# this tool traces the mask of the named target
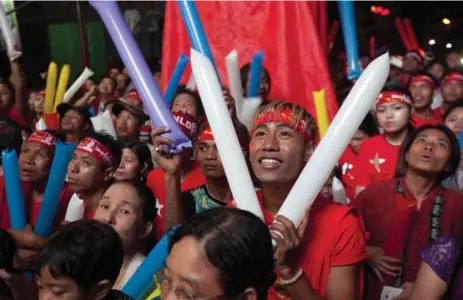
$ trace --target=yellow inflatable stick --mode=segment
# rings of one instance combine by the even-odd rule
[[[325,94],[325,90],[322,90],[318,91],[313,91],[313,95],[315,108],[316,111],[317,121],[319,132],[320,138],[322,138],[325,134],[329,126],[329,122],[328,113],[326,105]]]
[[[44,106],[44,113],[53,113],[55,95],[57,76],[57,64],[53,62],[51,62],[49,66],[47,74],[46,91]]]
[[[54,107],[53,111],[56,112],[57,107],[63,102],[64,96],[65,93],[67,88],[70,76],[71,69],[69,65],[64,65],[61,70],[55,97],[54,103]]]

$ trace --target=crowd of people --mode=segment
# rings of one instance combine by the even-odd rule
[[[156,243],[169,231],[169,254],[162,271],[153,274],[153,284],[144,299],[152,299],[157,292],[161,299],[258,299],[329,300],[426,299],[463,299],[463,274],[460,238],[463,232],[463,170],[459,139],[463,129],[463,73],[454,52],[449,54],[447,62],[427,61],[417,50],[404,53],[402,68],[391,67],[390,77],[372,109],[358,129],[312,206],[308,207],[302,224],[297,227],[278,212],[320,140],[315,119],[303,108],[286,99],[270,99],[271,75],[263,68],[260,93],[262,103],[248,128],[237,120],[233,97],[225,85],[223,94],[264,215],[264,221],[248,212],[237,209],[211,128],[208,123],[198,91],[179,85],[170,108],[179,127],[193,142],[193,146],[173,155],[169,150],[174,144],[164,135],[171,129],[152,126],[141,99],[124,67],[114,67],[98,80],[88,80],[72,100],[57,107],[58,127],[38,131],[34,125],[44,117],[45,89],[33,90],[28,87],[18,61],[11,62],[11,78],[0,81],[0,150],[16,150],[28,226],[23,230],[12,230],[3,169],[0,180],[0,291],[1,299],[131,299],[121,291]],[[48,240],[34,233],[58,142],[76,143],[53,223],[53,234]],[[116,132],[116,137],[93,128],[91,118],[108,111]],[[66,220],[68,209],[80,201],[85,206],[82,220]],[[250,67],[249,63],[241,68],[243,91],[248,91]],[[341,182],[345,197],[334,199],[334,180]],[[159,83],[159,71],[153,69],[153,79]]]

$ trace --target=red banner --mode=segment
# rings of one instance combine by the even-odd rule
[[[302,106],[315,116],[312,91],[324,89],[326,94],[326,101],[330,120],[334,117],[338,108],[330,77],[326,60],[308,2],[302,1],[257,1],[251,2],[219,1],[197,1],[196,5],[223,83],[227,84],[228,80],[225,65],[225,56],[234,49],[238,50],[240,66],[250,62],[254,53],[260,50],[265,50],[264,66],[269,70],[272,80],[270,99],[286,100]],[[164,89],[175,66],[177,59],[181,52],[189,56],[190,44],[176,1],[167,1],[165,19],[163,43],[162,74],[162,82]],[[189,67],[183,76],[182,84],[187,82],[191,71]]]

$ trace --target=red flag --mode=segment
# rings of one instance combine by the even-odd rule
[[[253,54],[259,50],[265,50],[264,66],[269,70],[272,80],[270,99],[286,100],[300,105],[305,108],[315,117],[312,91],[324,89],[326,97],[329,119],[333,118],[337,111],[338,107],[329,74],[325,56],[320,43],[317,28],[312,17],[308,2],[300,1],[257,1],[251,2],[219,1],[197,1],[196,5],[216,64],[218,68],[222,82],[227,85],[228,80],[225,65],[225,56],[235,48],[238,52],[241,66],[250,62]],[[167,1],[165,19],[163,43],[162,68],[162,84],[164,89],[174,69],[177,58],[181,52],[189,55],[190,43],[176,2]],[[185,84],[189,77],[190,67],[181,81]]]

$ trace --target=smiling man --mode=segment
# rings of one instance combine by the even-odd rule
[[[103,195],[113,180],[113,174],[119,165],[121,158],[121,150],[112,137],[106,134],[98,133],[92,133],[81,141],[74,152],[71,160],[68,166],[68,183],[72,191],[78,195],[84,202],[85,208],[85,217],[92,219],[95,211]]]
[[[360,299],[360,281],[362,262],[366,256],[364,231],[354,209],[333,202],[318,196],[310,210],[310,215],[306,230],[297,230],[289,220],[281,216],[276,216],[308,160],[313,150],[316,127],[314,119],[302,107],[286,102],[273,102],[260,108],[252,125],[250,149],[250,161],[256,177],[261,182],[262,188],[257,194],[262,207],[266,223],[270,224],[271,234],[278,244],[275,251],[276,267],[279,277],[275,287],[270,290],[268,299],[273,300],[288,297],[284,299],[350,299]],[[283,240],[275,231],[279,232],[284,238]]]
[[[416,128],[429,124],[430,125],[434,125],[441,124],[443,121],[442,116],[431,108],[433,98],[433,94],[436,83],[435,79],[432,76],[425,72],[418,72],[420,73],[413,74],[410,79],[407,86],[412,99],[412,104],[413,112],[410,119],[410,123]]]

